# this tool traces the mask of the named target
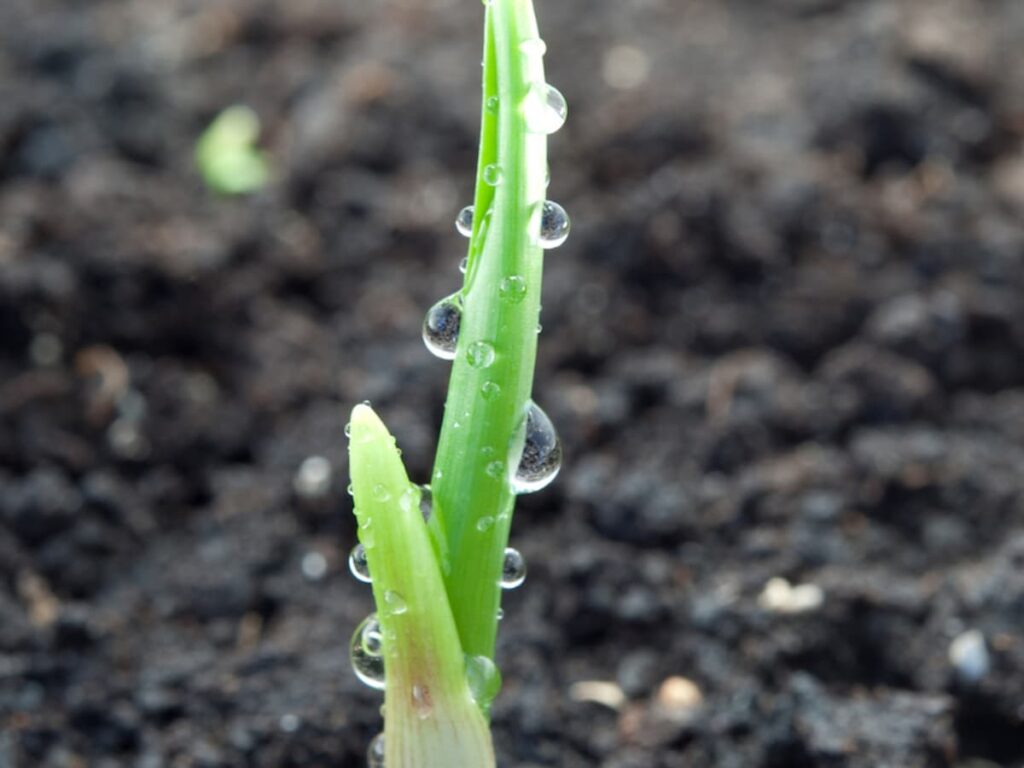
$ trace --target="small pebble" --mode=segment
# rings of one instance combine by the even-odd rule
[[[982,632],[976,629],[971,629],[960,634],[951,642],[948,653],[949,660],[958,678],[965,683],[977,683],[990,672],[991,661],[985,637]]]
[[[818,585],[808,584],[793,586],[785,579],[777,577],[769,580],[758,599],[759,605],[766,610],[776,613],[785,614],[798,614],[812,611],[821,607],[824,601],[824,593]]]

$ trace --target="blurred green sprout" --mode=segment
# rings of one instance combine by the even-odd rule
[[[260,121],[258,115],[249,107],[242,105],[233,105],[219,113],[198,139],[195,149],[195,161],[206,185],[213,190],[223,195],[241,195],[258,191],[268,184],[270,174],[269,165],[265,153],[256,146],[260,132]]]

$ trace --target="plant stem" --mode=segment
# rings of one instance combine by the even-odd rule
[[[522,446],[522,424],[533,381],[541,293],[542,251],[539,245],[540,214],[545,195],[546,135],[528,131],[522,107],[532,86],[544,87],[542,46],[530,43],[539,37],[531,0],[492,0],[486,10],[481,142],[476,187],[474,224],[463,296],[464,305],[457,351],[452,371],[433,478],[434,514],[430,528],[438,550],[445,553],[443,567],[448,598],[465,653],[493,657],[500,595],[500,574],[515,498],[508,480],[517,467]],[[472,353],[482,342],[494,350],[494,362],[482,367]],[[493,186],[484,179],[495,166],[500,169],[500,182]],[[525,294],[508,292],[510,281],[525,283]]]

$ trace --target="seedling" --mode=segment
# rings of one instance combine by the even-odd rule
[[[359,542],[349,561],[355,576],[371,581],[377,610],[356,631],[351,646],[353,666],[361,680],[385,691],[385,732],[370,745],[369,765],[392,768],[493,767],[494,757],[487,721],[491,702],[501,685],[494,654],[502,588],[518,587],[526,575],[522,557],[507,545],[516,495],[543,489],[558,474],[562,449],[549,419],[531,399],[540,309],[543,250],[560,246],[568,236],[569,220],[563,208],[547,200],[547,136],[562,126],[567,112],[561,94],[544,81],[543,52],[531,0],[485,0],[482,121],[474,204],[458,214],[455,228],[469,239],[462,289],[435,304],[427,313],[422,334],[429,351],[453,364],[434,470],[428,487],[411,484],[393,438],[368,404],[355,407],[350,424],[350,460]]]
[[[197,166],[207,186],[223,195],[238,195],[258,191],[266,185],[270,176],[268,162],[263,152],[256,147],[260,129],[260,121],[255,112],[246,106],[234,105],[224,110],[213,120],[200,137],[195,148],[195,158]]]

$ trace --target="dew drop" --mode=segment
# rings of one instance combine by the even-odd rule
[[[501,166],[497,164],[489,164],[484,167],[482,175],[483,181],[490,186],[496,186],[501,182],[503,175],[503,170]]]
[[[470,344],[466,351],[467,361],[471,367],[478,369],[484,369],[489,367],[494,363],[496,355],[494,347],[489,342],[483,341],[477,341]]]
[[[493,114],[497,114],[499,107],[500,101],[498,96],[494,96],[492,95],[486,99],[485,103],[485,107],[488,113]]]
[[[538,37],[525,40],[519,46],[521,52],[530,55],[537,55],[542,56],[546,54],[547,48],[546,44],[543,39]]]
[[[468,267],[468,257],[463,257],[459,263],[458,268],[461,274],[466,274]]]
[[[347,486],[346,490],[349,496],[354,496],[354,488],[353,484],[349,483]]]
[[[425,345],[431,353],[442,359],[451,360],[455,358],[462,312],[461,305],[461,299],[456,294],[440,301],[429,310],[424,321],[422,334]]]
[[[383,502],[389,501],[391,497],[389,492],[385,486],[381,484],[376,484],[372,490],[373,497],[376,501]]]
[[[408,606],[404,598],[399,592],[392,590],[386,590],[384,596],[384,601],[388,615],[400,615],[405,614],[408,610]]]
[[[352,427],[351,422],[347,422],[344,427],[344,434],[346,438],[350,438],[351,436]]]
[[[504,617],[504,611],[501,607],[497,609],[496,617],[497,621],[502,621]]]
[[[526,296],[527,292],[527,284],[525,278],[519,275],[505,276],[499,284],[499,294],[501,298],[511,303],[516,304],[520,303]]]
[[[500,690],[501,684],[501,678],[500,673],[492,660],[485,656],[474,656],[466,655],[465,662],[467,681],[470,692],[476,703],[483,709],[487,709]]]
[[[503,477],[505,469],[505,462],[498,460],[488,463],[485,469],[486,473],[492,478],[497,480]]]
[[[521,553],[517,550],[513,548],[505,548],[500,585],[504,589],[513,589],[522,585],[526,577],[526,563]]]
[[[384,733],[380,733],[371,740],[367,752],[367,768],[385,768],[385,738]]]
[[[545,201],[542,205],[540,225],[539,244],[545,250],[556,248],[563,244],[569,236],[571,224],[568,215],[563,207],[552,201]]]
[[[567,106],[565,98],[558,89],[550,85],[534,83],[530,88],[524,104],[524,114],[528,129],[533,132],[549,135],[558,131],[566,123],[567,113]]]
[[[549,418],[534,402],[530,401],[527,406],[527,413],[525,423],[525,440],[522,454],[512,482],[513,491],[518,494],[534,492],[542,489],[552,482],[560,470],[562,455],[562,450],[559,438]]]
[[[486,381],[481,386],[481,393],[485,401],[493,401],[499,397],[501,393],[501,386],[497,383],[493,381]]]
[[[352,638],[350,649],[350,660],[354,671],[358,679],[369,687],[379,690],[385,690],[385,674],[383,652],[384,640],[376,614],[370,614],[357,628]]]
[[[456,230],[465,237],[471,237],[473,228],[474,206],[465,206],[459,213],[455,221]]]
[[[477,530],[481,532],[485,532],[491,529],[495,521],[493,516],[486,516],[479,519],[476,525]]]
[[[424,720],[431,716],[433,708],[429,687],[421,684],[413,684],[411,694],[413,708],[418,718]]]
[[[350,553],[348,561],[350,571],[357,580],[364,583],[372,583],[372,578],[370,573],[366,549],[362,543],[358,543],[353,548]]]

